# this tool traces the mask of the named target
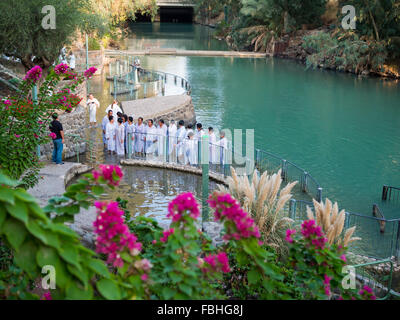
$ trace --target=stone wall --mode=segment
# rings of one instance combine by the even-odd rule
[[[79,135],[80,139],[86,139],[86,130],[88,123],[88,111],[86,107],[86,83],[84,83],[79,86],[75,92],[78,95],[83,98],[80,105],[70,113],[59,112],[59,120],[63,126],[65,137],[65,142],[63,152],[63,159],[71,158],[76,155],[76,145],[73,138],[68,136],[70,134],[75,135]],[[40,156],[40,160],[51,160],[53,149],[53,143],[49,143],[41,146],[40,150],[41,154]],[[86,150],[86,144],[84,141],[80,141],[79,146],[80,153],[84,153]]]

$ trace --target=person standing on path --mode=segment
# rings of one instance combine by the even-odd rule
[[[110,154],[112,154],[115,150],[115,145],[116,127],[114,123],[114,117],[112,116],[109,117],[109,122],[106,127],[106,131],[107,147]]]
[[[76,58],[73,52],[71,50],[69,53],[69,66],[72,72],[73,71],[74,71],[76,67]]]
[[[103,118],[102,124],[103,142],[105,148],[107,146],[106,131],[106,127],[109,122],[110,115],[111,116],[113,116],[113,111],[111,110],[109,110],[107,115]]]
[[[146,128],[143,122],[143,118],[139,116],[138,121],[135,127],[135,137],[136,141],[135,146],[135,152],[144,154],[145,140],[145,132]]]
[[[52,161],[54,162],[58,165],[60,165],[64,164],[62,161],[62,156],[64,140],[64,133],[62,124],[58,121],[58,115],[59,114],[55,113],[52,116],[53,120],[50,125],[49,127],[51,132],[55,134],[55,138],[53,139],[54,151],[53,149]]]
[[[120,112],[121,113],[122,113],[122,109],[119,106],[117,100],[113,100],[113,103],[108,106],[106,110],[107,114],[109,110],[113,111],[113,114],[116,115]]]
[[[123,118],[119,118],[118,121],[118,126],[116,132],[116,149],[117,155],[121,156],[125,155],[125,149],[124,145],[125,139],[125,126],[123,122]]]
[[[89,100],[87,101],[87,105],[89,109],[89,119],[90,125],[95,125],[97,122],[96,118],[97,110],[98,109],[100,108],[100,104],[98,100],[95,98],[94,98],[93,94],[90,94],[89,96]]]

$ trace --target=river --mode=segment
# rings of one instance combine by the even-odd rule
[[[272,58],[262,59],[156,56],[143,56],[140,61],[143,67],[177,74],[189,80],[198,121],[207,127],[238,129],[254,129],[256,147],[279,155],[306,169],[323,187],[323,196],[339,202],[339,207],[371,216],[373,202],[383,207],[386,217],[400,217],[398,206],[384,205],[380,201],[383,184],[400,186],[400,83],[372,78],[360,78],[352,75],[320,70],[308,70],[297,62]],[[212,29],[198,25],[184,24],[136,23],[131,26],[132,33],[122,43],[124,49],[167,48],[209,50],[228,50],[226,44],[213,38]],[[97,93],[95,83],[93,89],[99,96],[104,108],[111,102],[112,97],[108,95],[108,87],[98,86]]]

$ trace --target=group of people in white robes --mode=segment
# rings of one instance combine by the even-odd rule
[[[129,117],[123,114],[121,109],[115,100],[106,110],[107,114],[103,119],[102,124],[104,145],[111,154],[115,152],[119,155],[122,156],[128,153],[145,155],[150,158],[154,158],[162,160],[169,156],[170,161],[174,161],[188,165],[196,165],[200,163],[199,154],[199,142],[203,140],[203,136],[208,135],[209,147],[209,162],[215,164],[225,163],[226,156],[225,154],[228,149],[228,141],[223,131],[220,132],[220,140],[217,141],[217,137],[212,127],[209,128],[207,133],[199,122],[194,130],[190,123],[186,129],[184,121],[179,121],[177,126],[174,120],[170,121],[169,126],[165,124],[164,120],[160,119],[156,126],[152,118],[145,124],[142,117],[138,118],[136,124],[133,121],[133,117]]]

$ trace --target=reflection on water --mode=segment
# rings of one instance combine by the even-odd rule
[[[200,206],[201,191],[202,181],[200,176],[193,175],[174,171],[150,168],[124,166],[122,169],[124,174],[124,178],[119,187],[104,196],[104,200],[115,200],[119,197],[128,201],[128,209],[134,217],[138,215],[155,218],[162,226],[168,227],[170,220],[166,217],[167,213],[168,203],[181,193],[186,192],[192,192],[198,200]],[[216,189],[216,183],[210,182],[209,188],[212,190]]]

